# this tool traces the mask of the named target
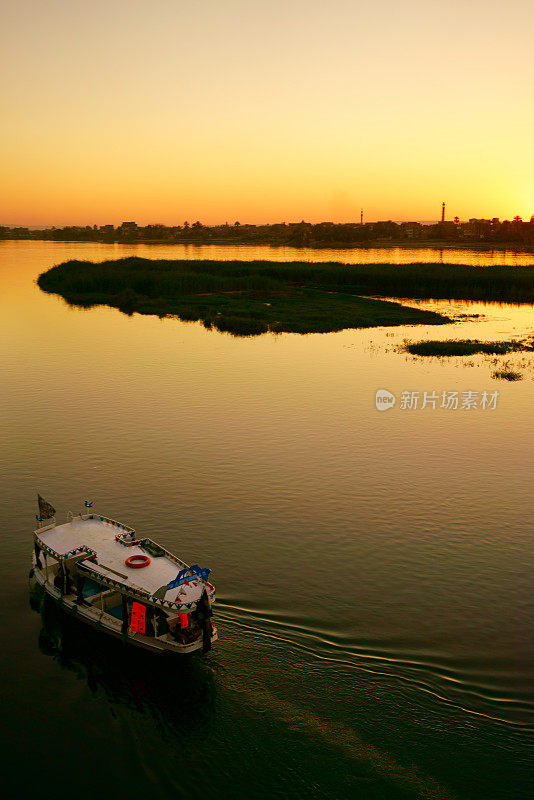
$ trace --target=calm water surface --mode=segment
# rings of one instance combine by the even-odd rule
[[[532,488],[534,472],[534,364],[523,353],[497,360],[521,371],[525,380],[511,384],[494,381],[492,358],[422,360],[400,350],[405,338],[496,338],[534,332],[533,308],[475,304],[418,303],[458,314],[483,314],[437,328],[421,326],[301,336],[289,334],[242,339],[206,330],[199,324],[125,315],[108,307],[82,311],[38,290],[34,282],[39,272],[67,258],[103,259],[136,253],[153,257],[326,259],[326,252],[251,248],[160,247],[22,242],[0,243],[2,389],[1,398],[3,533],[0,617],[3,635],[4,780],[10,795],[152,797],[279,798],[525,798],[531,790],[534,719]],[[80,630],[46,603],[31,611],[27,584],[37,489],[57,507],[59,519],[91,497],[99,510],[156,539],[188,561],[210,565],[218,594],[219,643],[207,657],[177,664],[154,661]],[[492,392],[499,391],[496,409],[402,409],[401,392]],[[398,397],[394,410],[377,412],[374,397],[380,387]]]
[[[496,265],[521,266],[534,264],[534,253],[510,250],[467,249],[461,248],[402,247],[330,248],[302,248],[262,245],[147,245],[41,242],[10,242],[7,246],[37,247],[49,257],[62,261],[73,257],[92,260],[114,258],[135,255],[147,258],[168,258],[242,260],[304,261],[317,262],[332,261],[346,263],[388,263],[405,264],[417,262],[432,263],[451,263],[485,266]]]

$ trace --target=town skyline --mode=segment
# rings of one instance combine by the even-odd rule
[[[78,241],[110,243],[212,244],[285,245],[299,247],[353,247],[375,243],[424,243],[431,246],[446,242],[467,245],[485,245],[496,248],[509,246],[534,248],[534,214],[526,222],[518,214],[511,220],[471,218],[464,222],[456,216],[453,220],[446,220],[443,205],[441,221],[427,223],[415,221],[397,222],[390,220],[367,222],[360,215],[360,222],[338,223],[327,221],[315,224],[306,221],[257,225],[238,222],[207,226],[198,220],[192,223],[186,221],[181,225],[150,224],[143,226],[134,221],[125,221],[117,226],[113,224],[38,228],[0,226],[0,240],[21,239],[60,241]]]
[[[464,215],[457,214],[454,209],[449,213],[448,206],[443,220],[442,215],[442,203],[435,204],[435,217],[430,214],[420,217],[404,215],[396,216],[386,214],[372,216],[359,207],[352,217],[326,217],[315,218],[297,214],[291,218],[255,219],[228,214],[212,221],[203,215],[172,212],[165,217],[151,215],[138,217],[134,215],[118,214],[112,219],[96,214],[89,222],[86,217],[74,220],[65,218],[52,222],[42,222],[27,218],[18,220],[0,219],[0,228],[27,228],[31,230],[45,230],[55,228],[96,226],[101,227],[111,225],[116,228],[125,223],[134,222],[140,227],[159,225],[167,227],[183,227],[186,223],[191,226],[197,221],[206,227],[218,227],[235,224],[256,226],[295,225],[303,222],[314,225],[327,224],[341,225],[354,224],[361,224],[363,215],[363,224],[375,224],[381,222],[392,222],[396,224],[415,223],[423,225],[433,225],[444,221],[449,222],[479,220],[514,221],[531,222],[534,218],[534,202],[525,205],[526,210],[523,214],[512,206],[512,213],[499,215],[494,213],[476,214],[468,212]]]
[[[174,214],[174,220],[167,222],[159,220],[127,220],[121,217],[119,222],[117,218],[111,222],[71,222],[63,221],[57,224],[44,224],[21,222],[0,221],[0,228],[27,228],[31,230],[45,230],[70,228],[84,228],[96,226],[100,229],[113,227],[117,229],[124,225],[135,225],[141,228],[156,226],[162,226],[172,228],[190,227],[199,223],[204,227],[220,227],[236,225],[254,226],[259,227],[266,226],[307,224],[316,225],[353,225],[362,224],[367,225],[388,222],[392,222],[398,225],[414,223],[425,226],[429,226],[444,222],[464,223],[484,220],[498,223],[505,222],[534,222],[534,213],[528,215],[524,218],[521,214],[515,213],[507,218],[502,218],[496,215],[482,216],[471,215],[463,219],[456,214],[450,216],[447,212],[446,202],[442,202],[439,208],[440,216],[418,219],[405,217],[395,218],[384,216],[370,219],[365,216],[365,208],[361,208],[358,218],[344,220],[328,219],[315,220],[302,218],[270,221],[264,220],[247,220],[225,219],[224,221],[208,222],[192,217],[178,223],[178,215]]]

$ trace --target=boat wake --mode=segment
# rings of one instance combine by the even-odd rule
[[[105,698],[129,748],[136,748],[136,739],[128,739],[142,714],[144,728],[157,742],[162,737],[184,747],[184,720],[187,720],[187,742],[192,752],[214,736],[223,707],[232,719],[231,732],[223,731],[225,747],[241,736],[240,719],[249,732],[252,719],[261,719],[267,714],[267,728],[277,719],[295,737],[295,732],[325,744],[328,748],[354,763],[355,775],[363,767],[406,795],[428,800],[458,800],[456,793],[427,770],[369,740],[352,721],[310,707],[279,689],[274,672],[272,681],[265,682],[260,663],[251,671],[246,657],[248,636],[253,639],[251,654],[257,660],[258,646],[268,652],[267,642],[279,647],[284,671],[290,668],[291,655],[303,662],[306,673],[317,672],[318,662],[334,666],[338,670],[368,673],[383,683],[394,681],[404,690],[408,707],[414,709],[413,690],[425,693],[446,707],[460,709],[466,714],[483,717],[515,734],[522,729],[534,732],[525,709],[532,714],[532,707],[518,702],[518,713],[509,713],[510,699],[493,698],[457,670],[432,658],[414,658],[401,651],[386,653],[352,641],[342,634],[326,631],[274,613],[248,609],[221,600],[217,605],[217,621],[230,634],[221,640],[230,650],[211,653],[207,659],[156,661],[142,651],[136,651],[125,670],[124,647],[112,640],[104,640],[91,630],[83,631],[38,587],[30,595],[32,607],[40,612],[43,624],[39,637],[39,649],[87,684],[96,699]],[[160,765],[159,781],[166,780],[175,793],[172,771],[168,774],[166,765]],[[505,703],[506,714],[488,713],[480,709],[492,704]],[[234,669],[231,662],[235,641],[239,662]],[[269,652],[269,665],[274,667],[275,653]],[[146,738],[139,760],[146,759]],[[393,694],[385,685],[388,698]]]
[[[354,670],[403,684],[406,688],[427,694],[438,702],[455,708],[469,715],[474,715],[534,733],[534,699],[518,697],[516,691],[518,680],[517,665],[511,660],[506,664],[489,663],[474,656],[470,661],[444,653],[433,653],[406,649],[396,643],[358,642],[340,632],[324,630],[290,618],[284,618],[271,612],[247,609],[219,599],[217,606],[217,619],[223,625],[239,628],[243,632],[267,638],[299,652],[311,661],[325,661],[344,670]]]

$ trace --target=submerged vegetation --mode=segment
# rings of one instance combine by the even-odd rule
[[[521,373],[516,371],[510,370],[497,370],[492,373],[491,378],[498,379],[510,381],[518,381],[524,379]]]
[[[244,262],[172,260],[152,260],[132,257],[99,263],[71,261],[56,266],[41,275],[37,284],[45,291],[60,294],[70,303],[86,307],[105,304],[118,308],[124,312],[178,317],[183,320],[201,320],[205,326],[238,335],[257,335],[268,331],[305,333],[337,331],[347,328],[417,324],[440,324],[451,322],[448,318],[435,312],[407,307],[394,302],[360,296],[355,268],[333,263],[316,264],[293,262]]]
[[[499,356],[518,353],[534,352],[534,337],[520,339],[514,339],[506,341],[482,341],[478,340],[434,341],[405,342],[403,350],[413,355],[426,357],[427,356],[441,357],[470,356],[481,354],[488,356],[497,356],[490,361],[496,367],[499,363]],[[522,373],[512,368],[512,364],[509,360],[500,363],[500,368],[491,373],[491,378],[510,381],[519,381],[523,379]],[[527,359],[519,365],[524,368],[529,368],[531,365]],[[475,362],[469,361],[464,361],[465,366],[473,366]]]
[[[411,355],[428,356],[469,356],[477,354],[502,355],[514,352],[534,351],[534,346],[532,342],[513,340],[501,342],[476,340],[440,341],[431,340],[408,343],[405,348]]]

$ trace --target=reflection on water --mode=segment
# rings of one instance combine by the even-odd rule
[[[79,680],[85,681],[93,695],[103,694],[109,704],[121,704],[141,715],[150,715],[156,725],[167,735],[181,736],[184,720],[187,719],[188,735],[196,738],[208,734],[215,701],[215,680],[212,668],[197,658],[165,658],[135,650],[96,632],[65,614],[48,595],[41,593],[38,601],[42,624],[38,639],[39,650],[45,655],[54,658],[61,668],[72,671]]]
[[[164,245],[76,242],[6,242],[0,242],[0,253],[17,253],[19,258],[26,258],[29,253],[39,253],[44,268],[72,258],[101,261],[135,255],[143,258],[209,260],[255,260],[323,262],[330,261],[353,264],[390,263],[398,264],[419,263],[444,263],[480,266],[502,265],[511,266],[524,266],[534,264],[534,253],[499,249],[412,247],[387,247],[327,248],[320,249],[262,245]]]
[[[81,311],[37,290],[37,274],[66,258],[99,259],[131,254],[178,257],[179,248],[4,241],[0,247],[0,344],[3,362],[0,401],[1,473],[4,502],[0,625],[5,643],[3,677],[5,727],[14,732],[6,753],[13,763],[9,781],[24,772],[22,739],[36,769],[24,779],[29,793],[56,785],[59,762],[66,787],[79,786],[80,730],[87,762],[105,771],[107,792],[121,797],[190,796],[390,800],[436,796],[496,800],[526,797],[534,739],[532,483],[534,472],[534,379],[528,370],[519,384],[498,384],[490,378],[494,367],[482,355],[469,359],[415,359],[402,350],[403,341],[437,338],[433,326],[238,339],[174,320],[124,315],[109,307]],[[61,519],[89,496],[99,511],[121,520],[193,563],[201,560],[212,568],[218,591],[219,642],[205,660],[175,667],[135,658],[46,611],[43,622],[28,610],[24,586],[30,550],[36,490],[53,502]],[[479,316],[440,326],[439,337],[497,339],[527,334],[533,327],[532,307],[428,302],[414,305]],[[375,391],[477,391],[499,388],[498,407],[491,412],[431,409],[376,411]],[[191,256],[221,257],[213,249],[187,248]]]

